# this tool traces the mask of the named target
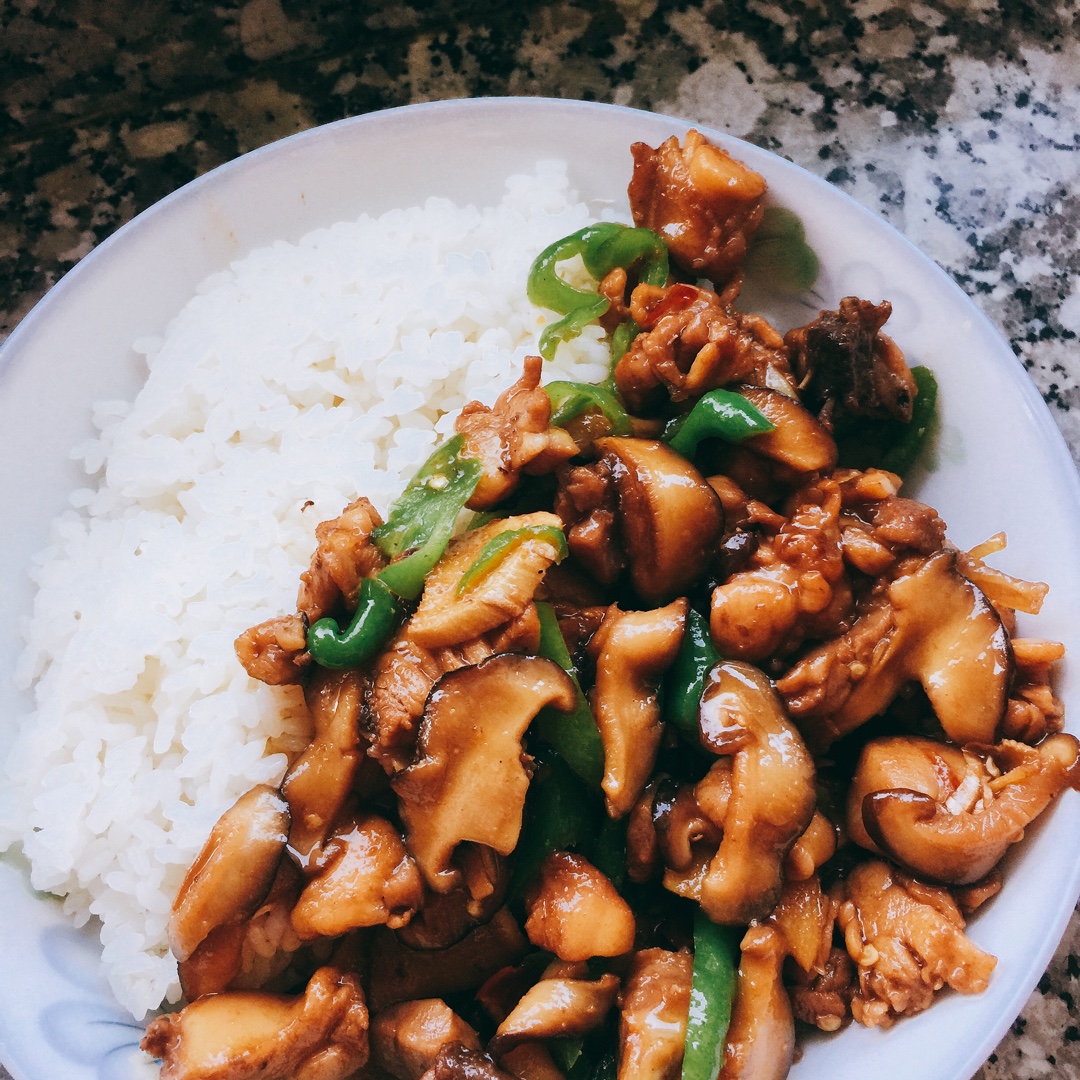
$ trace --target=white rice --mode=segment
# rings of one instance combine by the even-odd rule
[[[492,209],[459,208],[444,200],[317,230],[294,245],[276,242],[208,279],[159,339],[135,343],[150,372],[135,402],[101,402],[93,410],[100,435],[76,451],[90,479],[54,525],[50,547],[36,561],[38,592],[17,679],[34,690],[36,711],[25,718],[1,780],[0,849],[20,843],[31,863],[34,887],[59,894],[75,922],[100,919],[105,969],[117,998],[136,1018],[181,994],[165,935],[171,902],[186,870],[220,813],[255,782],[276,783],[310,729],[299,690],[270,687],[249,680],[234,656],[233,641],[247,626],[294,608],[299,578],[314,546],[314,528],[363,493],[384,512],[470,399],[491,403],[519,374],[544,320],[524,295],[528,264],[544,246],[590,221],[586,206],[574,203],[561,163],[540,163],[533,175],[511,177],[502,203]],[[545,377],[597,381],[606,373],[607,351],[597,333],[587,333],[545,368]]]

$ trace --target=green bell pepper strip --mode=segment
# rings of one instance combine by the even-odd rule
[[[689,1012],[682,1069],[682,1080],[716,1080],[724,1061],[726,1038],[737,988],[739,956],[738,940],[731,928],[716,925],[698,908],[694,917],[694,958]]]
[[[512,901],[520,901],[530,881],[545,858],[552,852],[576,848],[581,840],[593,827],[594,813],[587,791],[565,762],[550,753],[548,759],[543,762],[541,774],[530,784],[520,839],[515,851],[515,863],[509,890]]]
[[[745,397],[732,391],[717,389],[704,394],[688,413],[669,422],[661,437],[678,453],[690,461],[702,439],[718,437],[730,442],[740,443],[753,436],[774,430],[775,426]]]
[[[564,318],[545,327],[540,337],[539,348],[544,359],[552,359],[558,343],[576,337],[583,327],[603,315],[611,305],[605,297],[570,286],[558,276],[557,263],[580,255],[587,271],[598,281],[613,269],[641,264],[640,281],[662,286],[668,277],[668,253],[663,241],[653,232],[610,222],[601,222],[589,226],[550,245],[534,261],[527,280],[527,293],[532,302],[560,313]]]
[[[688,613],[685,633],[675,660],[664,679],[664,717],[696,745],[699,739],[699,707],[708,673],[720,658],[711,638],[708,620],[692,607]]]
[[[544,387],[552,406],[549,424],[563,427],[573,418],[590,409],[598,409],[610,425],[612,434],[618,436],[630,435],[632,429],[629,415],[612,391],[601,385],[563,381],[554,381]]]
[[[579,846],[583,855],[610,880],[617,890],[621,891],[626,882],[626,818],[616,820],[612,819],[601,809],[601,818],[599,822],[583,840]]]
[[[923,448],[937,411],[938,388],[936,379],[931,370],[923,366],[910,369],[918,391],[913,403],[911,419],[898,439],[884,454],[881,463],[883,469],[903,476],[915,462]]]
[[[397,624],[399,612],[398,603],[390,589],[380,579],[368,577],[361,581],[356,610],[347,628],[342,632],[336,620],[329,618],[320,619],[307,630],[306,647],[313,660],[322,667],[334,669],[356,669],[376,655]]]
[[[575,773],[593,789],[599,789],[604,773],[604,752],[601,737],[590,707],[577,679],[572,661],[553,609],[549,603],[537,602],[541,630],[539,651],[541,656],[553,660],[569,673],[574,682],[577,704],[570,713],[563,713],[551,707],[543,708],[533,721],[532,729],[541,740],[556,751]]]
[[[478,459],[463,455],[464,436],[457,435],[435,450],[392,506],[386,522],[372,531],[372,540],[389,559],[411,549],[411,553],[387,566],[378,576],[392,592],[405,599],[415,599],[422,590],[425,577],[444,552],[453,532],[458,515],[477,487],[482,473],[482,465]]]
[[[459,597],[472,590],[486,577],[496,570],[510,554],[528,540],[535,539],[547,541],[557,549],[556,562],[561,562],[569,552],[562,529],[551,525],[533,525],[499,533],[485,544],[474,561],[465,571],[458,583],[456,592]]]
[[[632,319],[623,322],[618,325],[612,335],[611,348],[611,355],[612,375],[615,366],[630,347],[630,345],[641,329]]]

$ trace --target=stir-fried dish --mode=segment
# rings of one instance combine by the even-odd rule
[[[1002,888],[1001,857],[1058,794],[1080,784],[1080,744],[1066,733],[1049,674],[1063,647],[1016,634],[1016,612],[1037,613],[1046,590],[986,565],[1005,538],[958,551],[935,510],[900,493],[934,415],[935,381],[882,332],[891,307],[852,296],[787,334],[734,306],[765,210],[765,180],[692,131],[684,142],[633,146],[632,227],[604,221],[563,239],[536,258],[528,288],[534,302],[555,312],[538,345],[544,356],[597,320],[611,338],[612,372],[606,384],[541,383],[541,355],[491,407],[472,402],[384,519],[363,495],[317,530],[317,547],[301,579],[296,610],[249,629],[235,643],[239,660],[255,680],[302,684],[314,733],[277,788],[256,786],[221,817],[176,897],[169,931],[187,1005],[150,1023],[142,1046],[161,1061],[162,1080],[420,1078],[782,1078],[793,1064],[800,1024],[835,1033],[852,1022],[881,1027],[927,1008],[938,991],[982,992],[996,963],[965,935],[965,918]]]

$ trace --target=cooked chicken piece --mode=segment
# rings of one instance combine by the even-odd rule
[[[282,793],[289,804],[291,819],[289,845],[292,856],[303,863],[318,862],[328,832],[344,806],[363,756],[359,746],[359,719],[365,683],[356,671],[333,671],[317,666],[305,689],[305,696],[315,729],[314,737],[308,747],[291,765],[282,784]]]
[[[427,577],[420,603],[409,625],[409,637],[423,648],[434,649],[452,646],[471,641],[521,616],[531,602],[548,568],[559,559],[559,548],[554,540],[543,536],[529,537],[514,545],[478,580],[463,591],[462,580],[489,543],[504,534],[526,529],[562,529],[562,520],[552,513],[538,512],[495,520],[452,541],[446,552]]]
[[[631,313],[642,329],[615,366],[614,380],[629,409],[636,414],[655,415],[668,399],[678,403],[731,383],[788,385],[789,368],[786,347],[780,334],[762,317],[739,312],[727,305],[714,292],[678,282],[670,286],[637,285],[631,296]]]
[[[934,993],[946,984],[964,994],[984,991],[997,960],[976,947],[963,932],[964,920],[954,900],[945,889],[922,884],[877,860],[858,865],[840,885],[841,906],[837,917],[849,954],[858,966],[859,988],[851,1003],[854,1019],[869,1027],[891,1025],[898,1017],[923,1011],[931,1004]]]
[[[496,1065],[494,1061],[485,1053],[472,1050],[458,1043],[451,1043],[441,1049],[434,1063],[423,1075],[422,1080],[515,1080],[515,1078]]]
[[[311,662],[306,643],[307,625],[302,615],[289,615],[272,618],[248,629],[235,640],[234,647],[240,663],[252,678],[270,685],[282,685],[300,682]]]
[[[499,1064],[519,1080],[565,1080],[565,1074],[555,1063],[550,1053],[544,1044],[536,1042],[529,1042],[520,1044],[499,1056]]]
[[[689,951],[671,952],[658,947],[634,953],[623,987],[619,1031],[618,1080],[678,1080],[683,1058],[692,982],[693,958]]]
[[[445,949],[433,951],[414,950],[403,945],[394,932],[384,928],[375,931],[371,944],[370,970],[379,976],[370,982],[370,1006],[376,1013],[398,1002],[433,997],[443,997],[465,991],[474,991],[499,970],[518,963],[529,949],[529,944],[512,915],[504,907],[488,922],[473,930],[459,942]]]
[[[419,723],[431,689],[443,674],[479,663],[498,653],[517,652],[535,654],[539,648],[540,627],[535,605],[530,604],[518,618],[484,636],[457,646],[430,650],[419,645],[411,635],[411,623],[406,623],[375,661],[368,701],[367,721],[371,743],[369,753],[390,775],[399,771],[412,762]]]
[[[526,896],[525,904],[528,915],[524,930],[532,943],[565,961],[584,961],[594,957],[614,957],[629,952],[634,943],[635,921],[631,909],[606,876],[580,855],[557,850],[548,856],[539,867],[538,880]]]
[[[481,1050],[480,1040],[475,1030],[455,1013],[440,999],[432,998],[403,1002],[389,1007],[372,1017],[370,1033],[372,1059],[376,1065],[400,1080],[418,1080],[434,1063],[443,1047],[455,1043],[473,1051]]]
[[[577,1037],[587,1033],[600,1025],[616,1002],[620,986],[618,976],[610,973],[591,979],[585,965],[566,965],[555,963],[525,994],[510,1013],[500,1024],[491,1045],[492,1052],[500,1055],[521,1042],[558,1037]]]
[[[869,596],[850,631],[811,650],[776,684],[813,750],[824,750],[837,738],[884,711],[908,681],[920,682],[945,732],[954,743],[994,743],[1004,714],[1012,668],[1008,637],[1001,620],[983,593],[957,572],[955,551],[943,550],[925,559],[914,557],[902,560]]]
[[[808,977],[798,969],[794,974],[794,984],[790,989],[791,1004],[795,1018],[826,1032],[835,1032],[851,1020],[850,1003],[856,988],[856,968],[845,950],[835,947],[830,950],[822,973]]]
[[[479,459],[484,467],[481,479],[467,506],[472,509],[481,510],[494,506],[512,492],[518,484],[521,471],[538,476],[553,471],[556,466],[578,454],[578,446],[563,428],[550,426],[551,400],[540,386],[542,359],[538,356],[530,356],[525,358],[522,377],[498,398],[493,409],[474,401],[464,406],[455,424],[455,431],[465,437],[464,455]]]
[[[807,639],[829,637],[841,629],[853,606],[852,589],[844,566],[839,525],[841,501],[837,484],[824,478],[804,486],[793,496],[794,510],[776,535],[763,538],[747,561],[746,568],[713,589],[709,631],[720,654],[747,661],[760,661],[775,654],[788,654]]]
[[[627,564],[627,556],[623,545],[617,517],[618,499],[611,462],[602,458],[598,461],[559,471],[554,510],[563,523],[569,551],[579,565],[601,585],[613,585]]]
[[[285,850],[289,828],[289,808],[276,790],[266,785],[258,785],[242,796],[221,816],[196,859],[188,870],[174,901],[168,932],[171,951],[178,961],[185,961],[205,937],[218,926],[244,922],[255,912],[269,892]]]
[[[879,332],[893,310],[888,301],[878,305],[853,297],[841,299],[838,311],[823,312],[809,325],[788,331],[785,338],[799,382],[804,403],[832,428],[844,416],[892,417],[906,422],[910,421],[917,387],[901,351],[890,338]]]
[[[737,990],[727,1037],[724,1062],[717,1080],[785,1080],[793,1062],[795,1042],[794,1021],[790,1000],[781,978],[781,970],[786,950],[783,935],[774,927],[764,924],[750,927],[741,941]]]
[[[160,1017],[150,1023],[140,1046],[162,1062],[161,1080],[338,1080],[345,1080],[368,1060],[368,1014],[358,977],[325,966],[314,973],[304,993],[296,998],[259,992],[234,991],[206,996],[175,1013]]]
[[[778,903],[769,917],[769,921],[779,929],[784,938],[786,950],[808,976],[824,973],[832,946],[833,932],[839,902],[821,890],[819,879],[816,874],[804,880],[786,882]]]
[[[721,287],[738,274],[749,244],[764,214],[765,179],[711,143],[695,130],[689,130],[682,147],[674,135],[655,149],[642,142],[631,146],[635,166],[627,192],[635,225],[653,230],[663,238],[676,265],[698,276],[706,276]]]
[[[530,779],[521,743],[524,733],[538,712],[548,704],[565,713],[576,707],[577,695],[574,682],[566,672],[551,660],[501,653],[476,666],[460,669],[443,676],[429,697],[419,735],[416,761],[396,776],[392,782],[410,850],[431,890],[449,893],[461,879],[461,871],[451,865],[451,855],[463,840],[486,845],[505,856],[514,850],[520,833],[524,802]]]
[[[369,812],[362,812],[341,823],[326,845],[317,873],[309,879],[292,913],[293,927],[302,940],[338,937],[353,929],[384,924],[392,928],[404,926],[423,901],[423,884],[420,874],[395,827],[384,818]]]
[[[329,614],[342,602],[350,609],[354,606],[361,579],[375,575],[387,565],[384,555],[370,540],[370,533],[383,522],[377,510],[366,498],[361,497],[347,506],[337,518],[322,522],[316,528],[317,546],[308,569],[301,576],[301,582],[296,609],[312,623]]]
[[[615,819],[628,813],[645,787],[654,763],[663,731],[657,689],[659,678],[675,659],[682,640],[688,604],[683,598],[653,611],[623,612],[614,604],[588,647],[596,662],[596,679],[590,700],[604,746],[605,773],[602,783],[609,815]]]

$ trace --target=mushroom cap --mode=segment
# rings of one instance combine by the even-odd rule
[[[430,691],[419,731],[416,761],[393,779],[409,848],[429,887],[440,893],[450,892],[461,878],[449,862],[456,847],[465,840],[487,845],[504,856],[513,852],[520,832],[524,802],[530,779],[523,762],[521,739],[536,714],[547,704],[568,713],[577,703],[573,679],[552,660],[505,652],[443,675]]]
[[[708,567],[724,525],[722,504],[712,487],[691,463],[662,442],[628,437],[609,437],[597,440],[595,446],[611,467],[618,494],[618,518],[627,554],[631,581],[637,592],[647,604],[662,604],[683,593]]]

